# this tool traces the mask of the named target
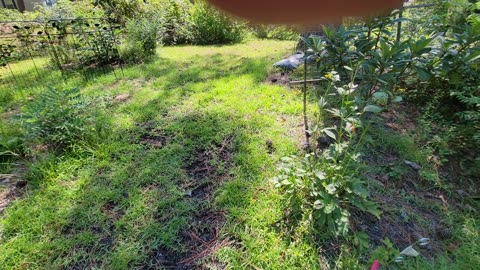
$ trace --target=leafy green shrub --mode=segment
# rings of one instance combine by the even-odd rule
[[[349,229],[349,208],[356,207],[374,214],[378,217],[381,213],[376,209],[376,204],[368,200],[369,193],[365,186],[364,182],[356,171],[357,164],[350,162],[347,167],[341,163],[337,164],[333,163],[327,159],[333,159],[332,152],[325,152],[326,154],[319,158],[312,154],[305,155],[303,159],[294,156],[282,158],[282,162],[279,168],[279,174],[272,180],[276,187],[280,188],[285,192],[288,205],[288,210],[293,218],[298,220],[310,222],[312,227],[318,228],[325,227],[330,231],[338,235],[345,235]]]
[[[244,29],[245,28],[243,24],[232,19],[209,6],[203,2],[200,1],[195,3],[191,11],[191,18],[193,25],[193,43],[202,45],[213,44],[224,44],[240,42],[243,39]]]
[[[423,61],[416,61],[414,65],[417,76],[408,83],[410,88],[406,93],[408,97],[424,107],[428,108],[427,115],[430,119],[423,119],[428,123],[434,122],[441,127],[430,135],[432,139],[429,143],[444,162],[455,155],[461,156],[461,162],[466,162],[473,165],[464,164],[465,167],[472,167],[480,158],[479,150],[470,146],[480,144],[480,89],[478,85],[480,70],[480,15],[474,12],[480,6],[479,2],[473,4],[465,0],[453,0],[440,2],[432,12],[432,19],[419,17],[423,27],[431,26],[435,31],[435,38],[430,45],[431,49]]]
[[[357,86],[352,83],[339,87],[335,85],[339,80],[336,72],[331,72],[324,77],[331,82],[318,102],[319,108],[318,117],[308,132],[316,141],[323,136],[331,142],[327,147],[319,143],[301,159],[296,157],[284,157],[279,168],[279,173],[273,180],[274,184],[285,192],[289,211],[294,220],[298,220],[303,224],[307,223],[314,228],[324,227],[337,235],[345,235],[349,228],[349,209],[355,207],[379,217],[380,213],[375,203],[368,199],[369,193],[362,178],[360,155],[357,147],[362,144],[369,126],[364,124],[361,116],[382,111],[375,105],[368,105],[361,111],[358,97],[355,91]],[[340,100],[339,105],[335,104],[330,108],[327,98],[331,96],[332,88],[336,90]],[[333,126],[325,127],[328,113],[335,119]]]
[[[189,1],[184,1],[168,0],[161,4],[162,11],[160,12],[163,36],[162,34],[162,43],[168,45],[182,44],[186,44],[192,42],[193,38],[193,27],[189,13],[192,5]]]
[[[54,20],[64,18],[95,18],[102,17],[106,14],[104,10],[100,8],[95,7],[96,0],[77,1],[63,0],[59,0],[52,6],[46,6],[41,4],[37,4],[35,8],[35,12],[24,12],[24,14],[31,14],[30,17],[36,14],[35,19],[42,20],[46,22],[50,20]]]
[[[15,123],[10,123],[3,119],[0,119],[0,173],[8,173],[11,166],[12,160],[13,160],[23,153],[23,141],[20,128],[19,126],[14,124]]]
[[[83,97],[78,88],[74,88],[66,90],[62,90],[54,88],[47,88],[34,100],[25,107],[22,116],[25,132],[26,141],[31,144],[39,143],[44,144],[55,149],[63,149],[81,141],[85,141],[89,139],[90,135],[89,129],[91,129],[94,119],[92,112],[91,102]]]
[[[253,26],[252,30],[256,38],[263,39],[288,40],[297,40],[299,35],[299,33],[293,29],[283,26],[276,26],[260,25],[258,26]]]
[[[372,254],[371,258],[372,258],[370,263],[373,263],[373,260],[377,259],[377,260],[381,261],[383,265],[388,265],[394,263],[400,254],[400,251],[394,247],[393,243],[387,238],[382,240],[382,245],[376,247]]]
[[[95,6],[100,7],[109,17],[113,21],[119,23],[123,25],[128,22],[128,20],[133,18],[138,15],[140,15],[143,11],[144,5],[144,1],[140,0],[100,0],[102,1],[95,0]]]
[[[478,150],[469,146],[480,144],[480,105],[478,81],[480,72],[480,15],[474,11],[480,6],[465,0],[438,1],[434,7],[425,12],[405,11],[414,18],[396,18],[398,11],[394,11],[390,16],[375,18],[363,23],[354,22],[348,25],[342,25],[336,28],[327,27],[323,29],[323,36],[315,36],[303,39],[309,50],[308,57],[313,59],[320,73],[334,69],[341,78],[349,77],[357,84],[355,101],[360,108],[372,108],[377,105],[387,106],[392,102],[402,101],[401,94],[424,108],[429,108],[430,120],[446,128],[435,131],[428,144],[440,146],[435,147],[442,160],[447,160],[447,155],[462,154],[462,159],[468,159],[472,162],[480,160]],[[407,25],[399,40],[393,29],[399,21]]]
[[[390,29],[403,18],[395,19],[396,13],[386,17],[373,19],[363,24],[342,25],[337,28],[324,27],[323,37],[312,37],[304,40],[312,51],[317,61],[317,67],[320,71],[335,70],[343,77],[349,76],[349,70],[343,67],[347,65],[355,69],[354,77],[358,84],[359,98],[364,105],[375,103],[385,105],[393,101],[401,101],[398,90],[403,89],[402,95],[406,95],[411,100],[426,107],[432,107],[444,126],[446,121],[459,128],[450,129],[443,140],[453,149],[471,152],[466,146],[477,143],[480,136],[478,85],[480,52],[478,48],[480,43],[480,16],[473,11],[477,7],[465,0],[442,1],[426,13],[410,13],[421,17],[411,19],[415,22],[421,22],[424,29],[430,29],[426,36],[416,33],[403,33],[400,40],[396,40],[396,33]],[[406,30],[413,31],[407,25]],[[451,153],[460,153],[456,150]]]
[[[14,90],[8,89],[4,89],[0,90],[0,108],[4,107],[9,105],[12,100],[13,102],[14,96]]]
[[[87,21],[79,20],[72,21],[66,20],[52,22],[52,27],[51,31],[55,34],[59,34],[55,38],[57,42],[53,50],[50,46],[51,52],[50,54],[53,61],[60,67],[61,65],[81,68],[92,64],[99,65],[107,65],[118,60],[118,53],[115,34],[111,24],[105,20],[91,20]],[[73,46],[81,46],[82,50],[72,49],[72,45],[69,40],[74,38],[78,44]],[[63,34],[68,32],[70,27],[76,32],[70,36]]]
[[[29,12],[27,11],[23,12],[19,12],[18,10],[2,8],[1,10],[0,8],[0,21],[7,21],[26,20],[33,20],[40,14],[37,12]]]
[[[41,22],[18,22],[12,23],[12,29],[15,39],[7,44],[0,45],[0,66],[5,66],[13,61],[32,57],[40,56],[44,57],[48,55],[52,65],[62,70],[106,65],[119,61],[117,45],[117,40],[118,32],[117,27],[109,22],[105,19],[93,19],[71,18],[69,19],[58,19]]]
[[[129,20],[126,25],[127,31],[127,36],[125,42],[120,49],[120,57],[126,62],[135,63],[142,62],[146,61],[150,59],[155,55],[157,46],[160,27],[156,22],[153,22],[147,18],[143,17],[144,18]]]

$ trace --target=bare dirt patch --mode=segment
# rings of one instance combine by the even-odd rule
[[[389,239],[397,249],[402,250],[425,236],[431,240],[425,251],[419,250],[425,257],[432,257],[440,248],[441,241],[451,237],[449,227],[444,221],[444,210],[453,207],[455,202],[446,200],[447,196],[441,189],[425,188],[426,184],[415,168],[407,164],[402,156],[397,153],[378,149],[374,154],[365,157],[365,162],[372,168],[384,168],[384,170],[374,171],[366,174],[373,185],[370,199],[377,202],[382,214],[380,219],[356,210],[352,212],[352,226],[354,230],[367,232],[371,243],[375,246],[382,245],[382,239]],[[419,114],[416,108],[408,104],[399,104],[389,111],[380,114],[384,122],[386,128],[402,134],[411,134],[416,132],[416,119]]]
[[[122,80],[115,80],[114,82],[104,88],[106,88],[106,90],[111,90],[116,88],[120,85],[121,81]]]
[[[207,202],[211,200],[213,193],[222,183],[228,179],[228,170],[231,168],[233,160],[233,135],[226,135],[222,141],[222,142],[205,149],[200,149],[196,152],[194,160],[185,168],[186,172],[189,177],[189,181],[186,182],[180,187],[185,191],[186,197],[200,202],[204,201]]]
[[[376,202],[382,212],[379,220],[372,215],[356,210],[352,211],[352,227],[357,231],[363,231],[367,233],[373,246],[381,246],[384,239],[389,239],[397,249],[402,250],[422,238],[426,237],[430,239],[430,243],[421,254],[427,257],[432,257],[440,248],[440,241],[450,237],[445,233],[447,228],[443,222],[444,217],[442,209],[448,209],[452,203],[445,200],[446,196],[440,189],[426,189],[418,171],[404,164],[400,156],[393,153],[384,153],[378,152],[377,156],[368,158],[367,162],[371,168],[391,168],[395,166],[402,169],[394,178],[385,172],[371,172],[366,175],[373,184],[370,199]]]
[[[199,204],[212,201],[213,193],[229,176],[227,171],[233,166],[233,146],[234,136],[230,134],[223,138],[221,142],[204,149],[199,149],[196,154],[194,160],[185,169],[191,180],[182,186],[186,191],[186,195],[187,199],[192,200]],[[177,264],[190,269],[207,269],[207,265],[213,266],[218,269],[226,268],[220,263],[210,257],[219,249],[230,244],[229,239],[221,239],[219,236],[220,231],[225,222],[224,212],[215,210],[208,206],[207,208],[194,214],[190,227],[182,232],[182,241],[189,250],[188,254],[183,254]]]
[[[117,204],[113,201],[108,201],[108,202],[104,204],[101,208],[101,212],[107,216],[114,221],[118,220],[124,215],[124,211],[119,208]]]
[[[220,239],[219,234],[221,228],[225,222],[224,213],[216,211],[204,211],[206,212],[195,213],[191,228],[183,233],[184,241],[188,243],[190,253],[177,263],[180,265],[189,266],[195,266],[195,269],[206,269],[205,264],[198,265],[198,261],[213,254],[221,248],[230,244],[229,239]],[[213,261],[211,258],[209,264],[213,263],[221,268],[218,269],[223,269],[224,267],[221,263]]]
[[[114,98],[114,101],[119,102],[124,102],[128,101],[132,97],[131,95],[127,93],[123,93],[123,94],[116,95]]]
[[[219,211],[215,211],[207,209],[193,214],[190,226],[181,232],[180,237],[184,252],[175,251],[167,248],[157,248],[148,253],[148,260],[142,269],[156,269],[161,268],[182,270],[187,269],[225,269],[224,265],[213,258],[211,256],[221,248],[230,245],[232,241],[220,238],[220,231],[225,222],[224,212]]]
[[[304,149],[305,145],[305,132],[304,130],[303,117],[301,116],[285,115],[281,115],[276,118],[277,122],[282,122],[285,127],[285,129],[287,132],[286,136],[294,140],[296,144],[299,149]]]
[[[166,144],[167,140],[168,139],[164,136],[156,134],[145,134],[140,137],[140,142],[141,144],[153,146],[155,148],[161,148]]]
[[[0,214],[2,214],[5,209],[9,205],[23,194],[27,185],[27,181],[20,179],[19,175],[13,174],[0,174]]]
[[[233,143],[234,135],[227,135],[221,143],[213,145],[212,147],[205,149],[201,149],[196,153],[195,158],[191,163],[186,169],[187,174],[193,179],[199,181],[207,179],[217,178],[221,177],[225,175],[232,164],[233,154]]]
[[[140,126],[144,131],[140,136],[137,142],[137,143],[154,147],[155,148],[160,148],[164,147],[167,143],[168,139],[168,137],[162,130],[155,127],[152,123],[146,122],[147,123],[142,123]]]
[[[181,255],[164,248],[157,248],[148,253],[148,258],[151,260],[141,269],[148,270],[159,269],[160,265],[164,269],[174,269],[178,270],[191,269],[191,268],[177,264],[181,257]]]
[[[352,216],[353,228],[367,233],[371,243],[375,246],[380,246],[383,239],[388,239],[393,243],[395,247],[401,250],[414,243],[418,240],[424,237],[430,238],[430,243],[427,247],[428,251],[425,255],[429,257],[435,253],[440,247],[440,243],[436,240],[441,240],[446,236],[441,234],[445,231],[440,214],[432,210],[407,202],[402,198],[402,194],[382,195],[373,193],[373,199],[379,203],[380,208],[383,212],[379,220],[374,217],[357,211],[353,211]],[[430,200],[430,203],[438,203],[438,201]]]
[[[380,115],[384,122],[385,126],[389,127],[389,128],[402,134],[405,134],[414,132],[416,128],[416,118],[420,115],[418,110],[415,106],[408,104],[403,104],[403,103],[396,106],[393,106],[391,110],[383,112]]]
[[[290,81],[289,78],[288,74],[286,73],[280,72],[282,73],[275,73],[271,74],[266,78],[265,83],[281,85],[288,85]]]
[[[184,199],[190,201],[194,204],[200,206],[196,212],[192,213],[191,222],[188,227],[182,230],[179,234],[181,241],[182,251],[173,250],[163,247],[157,248],[149,252],[148,260],[142,269],[156,269],[161,268],[182,270],[185,269],[225,269],[225,265],[215,260],[212,256],[216,252],[221,248],[230,245],[232,241],[220,238],[220,232],[225,223],[225,213],[214,209],[210,205],[213,197],[213,193],[223,182],[228,180],[229,176],[228,172],[233,164],[233,146],[234,136],[230,133],[220,141],[202,149],[198,149],[194,154],[188,166],[184,168],[189,179],[179,187],[184,191]],[[163,214],[158,217],[159,222],[168,217]]]

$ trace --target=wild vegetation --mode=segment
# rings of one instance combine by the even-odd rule
[[[155,54],[157,45],[199,44],[200,45],[237,43],[253,37],[284,40],[297,38],[298,33],[292,29],[282,27],[250,26],[244,22],[232,19],[211,7],[203,1],[160,0],[148,2],[138,1],[75,1],[61,0],[52,7],[37,6],[36,11],[22,13],[5,9],[0,14],[0,24],[3,33],[0,40],[1,64],[10,70],[13,81],[16,71],[6,64],[16,60],[30,58],[34,56],[44,56],[50,58],[50,65],[65,74],[82,72],[86,78],[91,67],[138,63],[150,61]],[[32,59],[32,65],[36,65]]]
[[[55,33],[66,33],[76,27],[92,29],[79,40],[58,35],[54,49],[47,57],[21,49],[27,47],[2,45],[0,76],[9,76],[18,66],[26,69],[16,80],[26,79],[25,74],[37,73],[35,84],[0,84],[0,269],[366,269],[377,259],[383,269],[475,269],[480,262],[478,199],[480,124],[479,76],[480,60],[480,3],[465,0],[421,1],[427,8],[397,10],[386,16],[362,20],[353,17],[337,27],[322,27],[320,35],[305,35],[298,44],[290,40],[297,32],[285,27],[255,26],[227,17],[201,1],[108,1],[60,1],[54,8],[18,15],[30,22],[17,28],[20,42],[36,47],[24,32],[41,31],[34,26],[54,22]],[[275,71],[271,64],[294,52],[295,47],[305,47],[304,65],[289,76],[318,79],[312,84],[275,85],[264,79]],[[88,68],[90,76],[60,74],[48,68],[74,62],[77,68]],[[83,18],[102,16],[106,24],[86,24]],[[74,42],[93,49],[77,52],[71,49]],[[7,11],[0,13],[2,20],[11,20],[17,13]],[[100,63],[111,64],[106,71]]]

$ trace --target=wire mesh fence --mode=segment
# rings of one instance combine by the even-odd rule
[[[113,24],[104,18],[77,18],[75,19],[66,19],[50,20],[45,22],[29,21],[16,21],[0,22],[0,87],[24,87],[36,83],[40,83],[57,79],[62,80],[73,74],[79,74],[87,80],[99,73],[113,72],[117,76],[121,76],[123,71],[118,51],[118,35],[120,30],[118,25]]]

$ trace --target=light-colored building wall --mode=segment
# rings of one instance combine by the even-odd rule
[[[12,8],[16,7],[17,9],[21,9],[22,5],[24,7],[26,11],[33,11],[36,5],[40,4],[43,5],[50,6],[52,5],[57,1],[53,0],[0,0],[0,7],[3,8]]]

